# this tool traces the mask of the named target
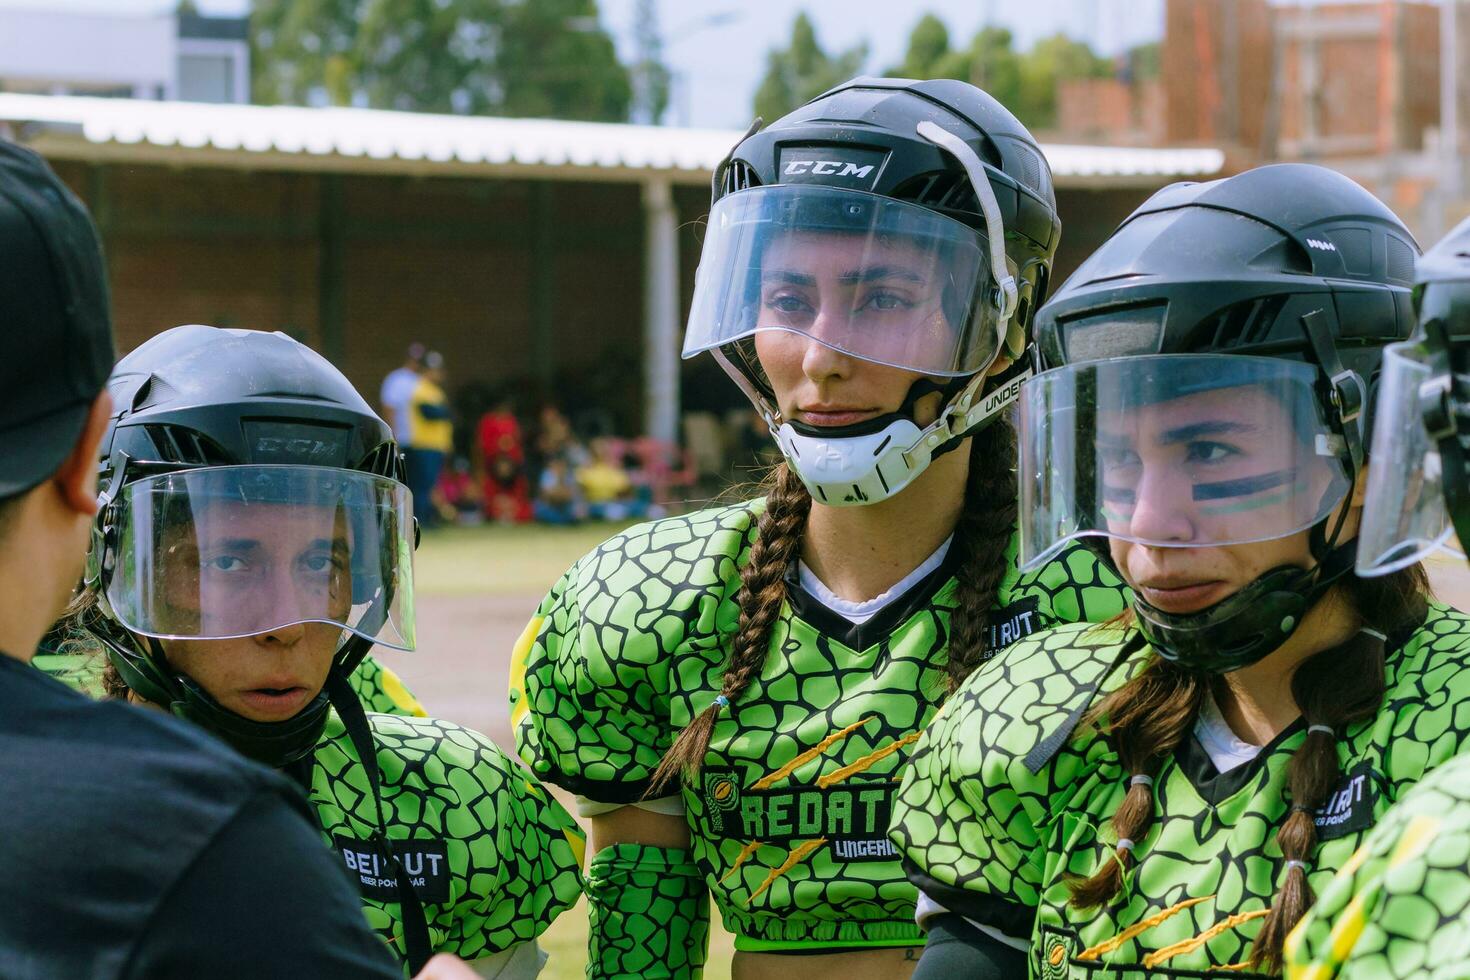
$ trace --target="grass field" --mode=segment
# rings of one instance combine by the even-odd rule
[[[421,648],[411,655],[379,650],[380,658],[403,676],[431,713],[484,732],[513,754],[505,693],[511,647],[544,593],[573,561],[617,530],[616,525],[599,524],[568,528],[549,528],[540,526],[453,528],[425,533],[416,561]],[[584,975],[587,922],[584,904],[561,915],[541,940],[551,955],[543,980],[571,980]],[[1470,573],[1463,562],[1437,559],[1429,563],[1435,591],[1441,599],[1461,608],[1470,607]],[[707,978],[725,980],[730,976],[731,938],[714,917]]]
[[[402,675],[431,712],[485,732],[513,753],[505,711],[505,679],[510,648],[542,596],[571,563],[619,529],[621,525],[591,524],[573,527],[511,526],[455,527],[426,532],[416,557],[416,581],[421,629],[420,649],[412,654],[381,653],[381,658]],[[562,914],[539,940],[550,956],[541,980],[571,980],[584,976],[587,938],[587,910],[584,902]],[[707,980],[729,980],[733,939],[714,918]],[[557,791],[570,810],[571,800]]]

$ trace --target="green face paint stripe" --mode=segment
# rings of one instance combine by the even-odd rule
[[[1291,487],[1277,493],[1268,495],[1257,500],[1247,501],[1231,505],[1202,506],[1198,508],[1198,513],[1207,516],[1221,516],[1230,514],[1247,512],[1282,503],[1296,496],[1302,491],[1297,487]]]

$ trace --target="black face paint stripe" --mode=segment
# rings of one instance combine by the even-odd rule
[[[1290,468],[1235,480],[1196,484],[1193,488],[1193,497],[1194,501],[1216,500],[1251,495],[1293,483],[1297,477],[1297,468]]]

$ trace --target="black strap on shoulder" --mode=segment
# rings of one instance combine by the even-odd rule
[[[1053,759],[1070,737],[1091,705],[1098,691],[1106,680],[1126,659],[1143,648],[1146,639],[1136,630],[1131,637],[1124,643],[1110,665],[1086,690],[1083,698],[1057,727],[1029,751],[1023,761],[1029,772],[1034,776]]]
[[[381,796],[376,747],[363,707],[348,681],[345,672],[335,669],[329,673],[326,686],[332,703],[342,721],[366,774],[373,798],[378,826],[371,842],[394,872],[399,903],[403,921],[405,946],[410,975],[418,975],[432,954],[425,914],[421,903],[410,882],[410,878],[389,841]]]

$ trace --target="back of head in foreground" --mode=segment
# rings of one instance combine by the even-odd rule
[[[255,976],[297,967],[314,976],[393,976],[387,957],[365,928],[353,896],[311,832],[302,804],[283,783],[189,726],[121,705],[96,705],[25,663],[81,576],[96,502],[96,453],[107,423],[109,398],[102,391],[113,356],[104,266],[96,233],[84,208],[36,155],[0,140],[0,402],[0,650],[0,783],[0,840],[5,840],[6,873],[0,885],[0,970],[7,978]]]

